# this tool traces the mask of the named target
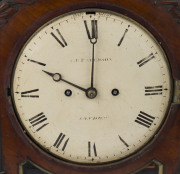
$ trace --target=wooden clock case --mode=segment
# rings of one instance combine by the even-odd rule
[[[180,79],[180,4],[179,0],[170,1],[164,0],[105,0],[101,1],[65,0],[2,0],[0,3],[0,87],[0,122],[1,134],[0,173],[16,174],[17,173],[25,173],[22,165],[28,161],[40,167],[42,173],[67,174],[90,174],[94,173],[103,174],[128,174],[139,170],[154,160],[159,161],[163,166],[162,172],[166,174],[176,174],[180,173],[180,111],[179,102],[180,98],[177,79]],[[58,159],[46,153],[33,143],[19,124],[14,111],[11,99],[11,76],[14,63],[20,50],[30,36],[43,24],[57,16],[71,11],[84,8],[99,8],[111,10],[129,16],[147,28],[157,39],[164,49],[168,57],[172,72],[172,76],[175,81],[172,102],[166,120],[159,132],[148,145],[132,156],[122,160],[110,164],[98,165],[86,165],[82,166]]]

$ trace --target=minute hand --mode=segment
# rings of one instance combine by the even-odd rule
[[[92,20],[91,22],[92,32],[92,36],[91,36],[87,25],[87,21],[84,21],[85,26],[88,37],[88,40],[89,38],[91,44],[93,45],[92,50],[92,61],[91,76],[91,88],[94,88],[94,63],[95,59],[94,52],[95,45],[97,42],[98,37],[98,33],[97,20]]]
[[[95,61],[94,54],[94,50],[95,44],[93,44],[92,53],[92,63],[91,76],[91,88],[95,87],[94,86],[94,59]]]
[[[52,73],[42,70],[44,72],[53,78],[53,80],[57,82],[62,81],[72,86],[74,86],[74,87],[79,89],[85,92],[88,91],[86,89],[79,86],[64,79],[62,77],[60,73]]]

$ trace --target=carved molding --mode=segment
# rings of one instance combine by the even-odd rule
[[[7,23],[11,16],[12,17],[17,11],[18,13],[19,8],[23,5],[28,5],[33,4],[35,0],[1,0],[0,3],[0,26]],[[174,18],[180,25],[180,0],[154,0],[154,4],[157,6],[161,6],[165,8]]]
[[[173,17],[180,25],[180,0],[154,0],[155,5],[164,7]]]
[[[7,23],[10,18],[17,12],[18,12],[19,8],[23,5],[28,5],[32,4],[35,0],[3,0],[1,1],[0,2],[0,26],[1,26]]]

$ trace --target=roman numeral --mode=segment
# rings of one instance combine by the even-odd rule
[[[129,146],[124,139],[120,136],[119,137],[120,141],[127,147],[129,147]]]
[[[98,38],[98,33],[97,20],[91,20],[91,33],[90,35],[90,30],[88,29],[88,25],[86,20],[85,19],[84,23],[86,30],[88,38],[92,43],[96,43]],[[95,41],[92,40],[95,39]]]
[[[126,34],[128,31],[128,29],[126,29],[123,35],[118,44],[119,47],[122,43],[124,39]]]
[[[90,158],[92,154],[91,151],[93,151],[94,155],[94,156],[98,156],[97,155],[96,147],[95,142],[92,148],[91,146],[91,142],[88,142],[88,155]]]
[[[51,34],[53,37],[63,47],[67,46],[67,43],[61,33],[60,33],[59,29],[56,29],[57,34],[60,36],[60,39],[52,31]],[[61,39],[61,40],[60,40]]]
[[[145,87],[145,94],[146,96],[153,95],[162,95],[163,88],[162,90],[163,86],[147,86],[149,87]]]
[[[148,57],[144,58],[138,62],[136,63],[140,66],[138,67],[141,67],[147,63],[154,58],[155,58],[154,54],[152,52]]]
[[[135,122],[139,124],[148,128],[151,126],[155,118],[155,117],[152,116],[144,112],[140,111],[140,113],[136,119]]]
[[[34,93],[38,91],[39,91],[39,89],[35,89],[33,90],[22,92],[21,93],[21,97],[26,97],[35,98],[39,98],[39,95],[33,95],[30,93]],[[29,94],[30,94],[30,95],[29,96]]]
[[[65,137],[66,135],[62,133],[60,133],[53,146],[56,148],[60,148],[58,147],[62,144],[62,152],[63,151],[64,151],[66,147],[69,140],[69,138],[67,139],[66,140],[63,145],[62,143]]]
[[[26,60],[33,63],[35,63],[42,66],[46,66],[46,64],[33,60],[31,59]]]
[[[39,127],[35,130],[38,131],[40,130],[49,124],[46,120],[47,120],[47,118],[42,111],[41,113],[40,113],[37,115],[29,119],[29,123],[30,122],[32,127],[36,127],[34,126]]]

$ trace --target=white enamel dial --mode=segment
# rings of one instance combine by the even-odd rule
[[[13,102],[16,109],[17,115],[23,127],[35,143],[49,153],[65,160],[81,163],[99,163],[110,162],[122,159],[132,154],[145,146],[156,134],[160,128],[166,116],[171,98],[171,79],[170,72],[166,56],[161,47],[152,35],[145,29],[137,23],[127,17],[108,11],[96,9],[88,9],[77,11],[60,16],[49,22],[36,31],[27,42],[21,51],[16,62],[12,79]]]

